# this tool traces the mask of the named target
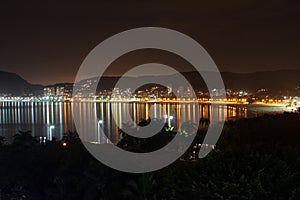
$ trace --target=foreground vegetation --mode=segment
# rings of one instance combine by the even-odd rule
[[[183,157],[168,167],[152,173],[134,174],[119,172],[103,165],[93,158],[85,149],[75,133],[67,133],[62,141],[53,141],[43,145],[38,143],[28,132],[21,132],[14,137],[13,143],[7,145],[2,137],[0,145],[0,199],[128,199],[242,199],[300,199],[300,115],[287,113],[282,115],[267,115],[257,118],[239,120],[226,122],[223,132],[216,149],[203,159],[190,161],[189,156],[194,150],[193,145]],[[153,150],[168,142],[176,134],[166,127],[156,136],[148,140],[136,140],[125,135],[118,145],[131,151],[143,152]],[[205,130],[200,129],[194,142],[199,144],[205,135]]]

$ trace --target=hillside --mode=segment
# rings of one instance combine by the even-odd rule
[[[278,93],[279,92],[284,92],[288,91],[292,93],[299,93],[300,88],[296,88],[300,86],[300,69],[293,70],[288,70],[270,71],[249,73],[245,73],[221,72],[224,82],[226,88],[237,90],[245,89],[251,92],[255,92],[260,88],[266,88],[270,91]],[[40,94],[43,87],[42,85],[33,85],[28,82],[18,75],[14,73],[0,71],[0,94],[24,95],[25,94]],[[199,74],[195,72],[184,72],[183,74],[190,82],[193,87],[198,90],[206,90],[206,86],[203,80]],[[102,77],[100,83],[99,81],[98,90],[108,89],[112,89],[119,77]],[[176,88],[180,86],[178,82],[179,74],[173,74],[175,75],[161,76],[161,77],[168,85],[172,85],[173,88]],[[140,77],[126,77],[125,80],[139,84],[146,82],[152,82],[156,78],[152,76],[142,76]],[[52,86],[67,85],[65,84],[56,84]],[[208,75],[214,72],[206,72]],[[66,84],[71,87],[72,83]]]
[[[35,94],[41,90],[43,86],[39,85],[34,85],[29,83],[17,74],[8,72],[0,71],[0,94],[7,94],[16,95],[18,96],[26,94],[31,94],[29,93]]]

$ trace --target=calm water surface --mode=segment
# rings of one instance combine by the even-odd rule
[[[138,122],[149,117],[149,112],[151,106],[153,109],[153,117],[163,119],[167,116],[173,116],[166,119],[166,123],[176,127],[180,122],[189,120],[193,121],[196,117],[200,117],[211,119],[214,114],[217,119],[224,120],[255,116],[259,113],[268,111],[262,107],[257,108],[244,105],[223,105],[213,106],[206,104],[197,106],[187,103],[182,104],[170,103],[161,103],[159,107],[157,103],[130,103],[128,108],[126,103],[79,103],[63,102],[0,102],[0,135],[5,137],[9,140],[20,130],[24,131],[31,130],[33,136],[49,137],[50,130],[55,138],[61,139],[66,131],[76,131],[72,117],[72,106],[77,106],[81,114],[88,120],[93,117],[89,115],[91,109],[95,109],[97,114],[97,118],[102,121],[101,127],[113,143],[120,139],[116,122],[122,129],[122,124],[127,122],[125,120],[126,113],[130,113],[134,121]],[[112,110],[116,115],[116,119],[112,121]],[[93,138],[88,139],[93,141]]]

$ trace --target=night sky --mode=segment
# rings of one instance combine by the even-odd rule
[[[76,73],[85,56],[99,43],[110,36],[129,29],[148,26],[155,26],[169,28],[185,33],[195,39],[208,51],[221,71],[244,72],[300,68],[300,1],[285,1],[281,0],[263,1],[246,0],[208,1],[121,1],[109,1],[105,2],[97,1],[90,2],[84,1],[80,3],[73,1],[58,2],[50,1],[15,1],[2,1],[0,8],[0,19],[1,27],[0,36],[0,70],[17,73],[30,82],[44,84],[59,82],[73,82]],[[118,74],[122,64],[127,65],[132,62],[129,58],[119,63],[111,73]],[[142,60],[147,57],[146,53],[136,59]],[[150,56],[156,56],[154,52]]]

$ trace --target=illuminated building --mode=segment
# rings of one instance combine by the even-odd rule
[[[46,87],[42,90],[44,91],[44,96],[55,96],[55,88],[53,87]]]
[[[56,93],[55,93],[57,97],[59,96],[63,97],[61,96],[64,96],[64,92],[65,88],[63,87],[56,87]]]

